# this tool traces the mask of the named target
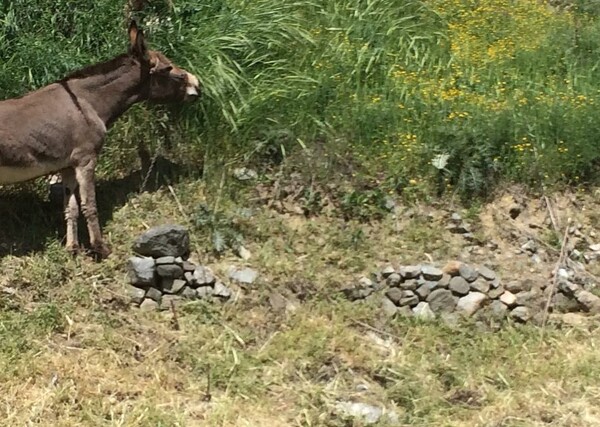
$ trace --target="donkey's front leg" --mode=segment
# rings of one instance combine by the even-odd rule
[[[102,237],[97,211],[95,189],[95,171],[96,159],[91,159],[86,163],[75,168],[75,173],[76,179],[79,185],[79,189],[81,201],[81,208],[86,221],[90,239],[91,249],[101,258],[106,258],[111,252],[110,248],[106,245]]]
[[[76,196],[77,182],[74,169],[69,168],[61,171],[63,191],[63,198],[64,212],[66,223],[66,249],[74,255],[78,253],[80,249],[78,239],[78,226],[79,208]]]

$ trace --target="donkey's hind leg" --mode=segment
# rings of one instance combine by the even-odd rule
[[[66,249],[74,255],[78,253],[80,249],[78,238],[78,226],[79,208],[76,195],[78,185],[77,182],[74,169],[68,168],[61,171],[62,182],[63,186],[63,198],[64,212],[66,223]]]

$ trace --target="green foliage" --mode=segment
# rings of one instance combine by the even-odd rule
[[[237,250],[243,244],[243,234],[235,219],[220,212],[210,209],[206,204],[200,204],[197,208],[194,219],[195,226],[200,230],[204,231],[208,230],[212,244],[213,251],[220,255],[228,249]]]

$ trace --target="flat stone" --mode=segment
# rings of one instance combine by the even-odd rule
[[[532,316],[529,308],[521,306],[514,308],[510,313],[510,315],[513,319],[524,323],[531,319]]]
[[[444,274],[441,279],[436,283],[438,283],[437,288],[448,288],[450,281],[452,278],[452,276],[448,274],[444,273]]]
[[[470,289],[473,291],[483,293],[488,293],[491,287],[490,282],[482,278],[479,278],[473,282],[470,283]]]
[[[176,264],[180,266],[183,266],[184,261],[182,257],[180,255],[179,257],[175,257],[174,262]]]
[[[184,272],[193,272],[197,267],[195,264],[189,261],[183,261],[182,266]]]
[[[404,296],[403,292],[401,289],[397,288],[391,288],[387,290],[385,294],[389,300],[391,300],[394,304],[399,305],[400,305],[400,301]]]
[[[492,288],[497,288],[501,286],[501,282],[499,278],[493,279],[495,280],[490,281],[490,284]]]
[[[215,283],[216,279],[211,269],[207,267],[203,266],[198,266],[194,271],[193,275],[194,281],[194,286],[203,286],[210,285]]]
[[[181,291],[186,284],[186,281],[181,279],[164,278],[162,281],[162,288],[165,293],[171,294],[175,294]]]
[[[513,293],[509,291],[505,291],[500,297],[500,301],[509,307],[512,307],[516,305],[517,298],[516,297]]]
[[[151,287],[146,292],[146,298],[149,298],[159,303],[162,297],[162,295],[161,291],[155,288]]]
[[[426,302],[419,302],[412,310],[412,312],[416,318],[418,318],[422,320],[432,320],[436,318],[435,313],[431,310],[430,305]]]
[[[175,257],[173,256],[166,256],[158,258],[155,260],[156,264],[156,265],[175,264]]]
[[[594,252],[600,252],[600,243],[596,244],[593,244],[589,246],[589,249]]]
[[[145,295],[145,291],[143,289],[133,286],[128,286],[127,288],[127,292],[130,299],[133,303],[137,304],[141,304],[141,303],[144,299]]]
[[[482,304],[487,298],[486,294],[479,292],[470,292],[469,294],[459,299],[457,305],[456,309],[467,316],[472,316],[480,308]]]
[[[184,271],[180,266],[173,264],[168,264],[166,265],[158,265],[156,269],[158,276],[166,278],[170,278],[177,279],[183,277]]]
[[[239,168],[235,168],[233,171],[233,175],[237,180],[242,181],[249,181],[254,180],[258,178],[258,176],[257,172],[251,169],[245,167],[241,167]]]
[[[487,293],[489,298],[492,299],[498,299],[505,291],[504,287],[502,286],[499,287],[490,289]]]
[[[258,277],[258,272],[250,268],[244,268],[238,269],[234,268],[229,271],[229,278],[234,281],[244,284],[250,285],[254,283]]]
[[[588,291],[581,289],[575,293],[575,297],[579,303],[585,307],[587,311],[593,314],[597,314],[600,313],[600,298],[592,293]]]
[[[184,274],[184,279],[188,285],[193,286],[195,283],[193,272],[190,271],[186,271]]]
[[[454,293],[462,296],[467,295],[470,289],[470,285],[464,278],[460,276],[456,276],[450,280],[449,289]]]
[[[416,290],[419,285],[419,283],[415,280],[406,280],[399,285],[401,289],[406,290],[412,290],[412,291]]]
[[[440,269],[433,266],[426,265],[421,268],[422,274],[425,280],[434,281],[440,280],[441,279],[443,275],[443,271]]]
[[[227,299],[231,297],[232,293],[230,289],[221,282],[217,281],[214,286],[213,291],[213,296],[215,296],[223,299]]]
[[[355,419],[363,425],[370,425],[378,423],[380,421],[390,425],[397,425],[400,417],[394,412],[385,413],[382,409],[372,405],[360,402],[340,402],[336,404],[336,411],[343,416],[353,418]]]
[[[395,270],[393,266],[388,265],[381,270],[381,274],[383,278],[388,278],[390,275],[395,274]]]
[[[528,240],[526,243],[521,246],[521,250],[534,254],[537,250],[537,244],[532,240]]]
[[[489,268],[485,266],[479,266],[477,269],[479,273],[480,276],[489,281],[493,281],[497,278],[496,273]]]
[[[513,281],[506,283],[504,286],[506,290],[515,294],[525,290],[521,282],[519,281]]]
[[[420,299],[425,300],[430,293],[430,292],[436,288],[432,289],[431,288],[429,284],[431,284],[430,283],[435,285],[438,283],[436,282],[427,282],[415,290],[416,295],[420,298]]]
[[[436,289],[430,293],[427,299],[429,306],[434,313],[451,312],[455,309],[456,305],[456,301],[453,296],[451,291],[444,289]]]
[[[164,311],[169,310],[171,310],[173,305],[177,309],[183,302],[184,301],[182,297],[178,295],[163,295],[162,300],[160,304],[160,310]]]
[[[193,299],[197,298],[197,290],[187,286],[182,289],[181,294],[184,298]]]
[[[554,311],[563,313],[576,312],[580,311],[581,307],[579,302],[574,298],[569,297],[558,291],[552,298],[552,306]]]
[[[159,306],[159,304],[155,301],[149,298],[146,298],[140,305],[140,310],[146,312],[154,311],[158,310]]]
[[[150,229],[136,239],[133,245],[133,251],[139,255],[157,258],[165,256],[179,256],[186,257],[189,253],[189,232],[184,226],[169,224]]]
[[[397,307],[397,316],[404,317],[406,318],[413,317],[413,312],[410,306],[402,306],[401,307]]]
[[[460,223],[462,220],[462,218],[460,214],[456,212],[455,212],[451,214],[451,221],[455,222],[456,223]]]
[[[415,306],[419,303],[419,299],[417,295],[413,295],[411,296],[407,296],[401,299],[399,305],[404,306],[411,306],[411,307]]]
[[[394,286],[398,286],[401,282],[402,281],[402,277],[397,273],[392,273],[387,277],[387,281],[388,285],[394,287]]]
[[[531,290],[533,291],[526,291],[520,292],[515,295],[516,299],[516,304],[526,306],[533,307],[536,301],[539,297],[540,296],[539,292],[535,291]]]
[[[399,269],[399,272],[401,276],[405,279],[413,279],[418,277],[421,273],[421,267],[422,266],[419,265],[415,266],[404,266]]]
[[[364,288],[371,288],[375,286],[375,285],[374,281],[367,277],[362,276],[358,281],[358,283],[359,287]]]
[[[479,274],[476,269],[475,269],[468,265],[464,263],[460,265],[459,270],[459,275],[466,280],[466,281],[471,282],[475,281],[478,277]]]
[[[155,274],[155,264],[154,259],[150,258],[131,257],[128,261],[128,274],[130,283],[135,286],[146,288],[154,285],[156,279]]]
[[[213,294],[213,287],[211,286],[201,286],[197,288],[196,287],[197,297],[200,298],[208,298],[212,296]]]
[[[489,314],[495,319],[503,319],[507,316],[508,308],[507,306],[500,301],[496,300],[497,301],[492,301],[492,302],[488,307],[487,309]]]
[[[381,308],[386,317],[390,318],[395,316],[398,310],[398,307],[389,298],[385,297],[383,297],[381,301]]]

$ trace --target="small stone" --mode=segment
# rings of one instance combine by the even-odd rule
[[[141,304],[141,303],[144,299],[145,295],[145,291],[144,290],[137,287],[132,286],[128,286],[127,288],[130,299],[133,303],[137,304]]]
[[[146,298],[149,298],[159,303],[162,297],[162,295],[161,291],[155,288],[151,287],[146,292]]]
[[[431,281],[436,281],[441,279],[443,275],[443,271],[441,269],[431,266],[423,266],[422,269],[422,274],[425,279]]]
[[[381,303],[381,308],[386,317],[390,318],[396,315],[396,314],[398,310],[397,306],[389,298],[385,297],[383,297]]]
[[[594,252],[600,252],[600,243],[596,244],[593,244],[589,246],[589,249]]]
[[[391,300],[394,304],[399,305],[400,305],[400,301],[404,296],[403,292],[401,289],[397,288],[389,288],[391,289],[387,290],[385,294],[389,300]]]
[[[156,269],[157,273],[160,277],[171,278],[175,279],[183,277],[183,270],[180,266],[173,264],[168,264],[166,265],[158,265]]]
[[[397,273],[392,273],[387,278],[387,282],[390,287],[398,286],[402,280],[402,277]]]
[[[149,298],[146,298],[140,305],[140,310],[146,312],[154,311],[158,310],[159,306],[159,304],[155,301]]]
[[[432,289],[429,284],[431,283],[432,284],[437,285],[437,282],[427,282],[416,289],[415,293],[420,299],[425,300],[432,290],[436,289],[434,288]]]
[[[510,314],[513,319],[524,323],[531,319],[531,312],[529,308],[520,306],[513,309],[510,313]]]
[[[213,287],[211,286],[201,286],[196,289],[198,299],[199,298],[208,298],[212,296],[213,294]]]
[[[492,288],[497,288],[501,286],[501,282],[499,278],[493,279],[495,280],[490,281],[490,284]]]
[[[470,287],[469,283],[462,277],[461,276],[458,276],[454,277],[450,280],[449,289],[454,293],[458,295],[467,295],[469,291]]]
[[[359,287],[364,288],[370,288],[374,287],[374,281],[367,277],[365,277],[364,276],[360,278],[358,282]]]
[[[487,298],[486,294],[479,292],[470,292],[469,294],[459,299],[456,309],[464,314],[469,317],[473,315],[480,308],[482,304]]]
[[[576,312],[580,310],[580,304],[576,299],[568,297],[562,293],[558,292],[553,296],[552,300],[552,304],[554,311],[563,313]]]
[[[600,298],[588,291],[581,289],[575,293],[575,297],[579,303],[583,305],[586,309],[588,311],[593,314],[597,314],[600,313]]]
[[[537,252],[537,244],[532,240],[528,240],[526,243],[521,246],[521,250],[528,252],[533,254],[533,253]]]
[[[130,282],[132,285],[145,288],[154,285],[155,281],[155,264],[154,259],[150,258],[131,257],[128,261],[128,274]]]
[[[517,293],[523,291],[523,286],[521,282],[517,281],[513,281],[506,283],[504,287],[508,291],[513,293]]]
[[[195,264],[189,261],[185,261],[182,263],[182,267],[184,271],[185,272],[193,272],[197,267]]]
[[[413,294],[412,296],[407,296],[401,299],[399,305],[404,306],[412,306],[410,307],[416,306],[419,302],[419,297]]]
[[[455,309],[456,305],[456,301],[452,294],[449,290],[443,289],[436,289],[430,293],[427,299],[429,306],[434,313],[451,312]]]
[[[176,309],[180,306],[183,301],[183,297],[176,295],[164,295],[160,304],[160,310],[164,311],[172,309],[173,305]]]
[[[461,264],[459,269],[459,273],[461,277],[465,279],[466,281],[471,282],[475,281],[478,277],[478,273],[476,269],[473,268],[466,264]]]
[[[250,268],[246,268],[238,269],[232,268],[229,272],[229,278],[234,281],[238,282],[242,284],[250,285],[254,283],[258,277],[258,272]]]
[[[165,293],[174,294],[175,294],[181,291],[186,284],[186,281],[181,279],[164,278],[162,281],[162,288]]]
[[[460,214],[456,212],[452,213],[450,220],[451,218],[451,222],[452,221],[456,223],[460,223],[462,220],[462,218]]]
[[[487,267],[483,266],[479,266],[477,270],[478,270],[480,276],[489,281],[493,281],[497,278],[496,273]]]
[[[187,284],[191,286],[195,285],[195,281],[194,276],[192,271],[186,271],[184,274],[184,278]]]
[[[183,266],[184,261],[182,257],[180,256],[176,257],[175,256],[174,263],[180,266]]]
[[[413,317],[413,312],[410,306],[402,306],[401,307],[397,307],[397,316],[404,317],[406,318]]]
[[[155,261],[157,266],[158,265],[175,264],[175,257],[171,256],[165,256],[163,257],[157,258]]]
[[[498,299],[505,291],[504,287],[502,286],[498,286],[500,287],[490,289],[487,293],[489,298],[492,299]]]
[[[185,286],[181,292],[181,296],[185,297],[183,298],[193,299],[197,298],[197,291],[191,287]]]
[[[459,271],[462,264],[461,262],[457,261],[451,261],[446,264],[442,270],[446,275],[451,276],[457,276],[459,275]]]
[[[435,313],[431,310],[430,305],[426,302],[419,302],[412,310],[412,312],[416,318],[418,318],[422,320],[431,320],[435,319]]]
[[[258,178],[258,176],[257,172],[251,169],[245,167],[241,167],[233,170],[233,175],[237,180],[242,181],[249,181],[254,180]]]
[[[531,290],[533,291],[524,291],[520,292],[515,295],[516,299],[516,304],[526,306],[533,307],[536,299],[540,296],[538,291],[535,291]]]
[[[393,266],[387,265],[389,266],[384,267],[381,272],[383,278],[388,278],[393,274],[395,274],[395,270]]]
[[[513,307],[515,305],[517,300],[515,295],[511,292],[509,291],[505,291],[500,297],[500,301],[509,307]]]
[[[489,292],[490,288],[490,282],[481,278],[480,278],[475,281],[471,283],[470,284],[470,289],[477,292],[484,293],[484,294]]]
[[[404,266],[399,269],[399,272],[403,279],[413,279],[418,277],[421,273],[421,266]]]
[[[505,318],[508,310],[508,307],[500,301],[496,300],[491,303],[488,307],[488,311],[493,318],[497,319],[501,319]]]
[[[440,288],[448,288],[450,281],[452,277],[451,275],[444,273],[444,274],[441,279],[437,282],[437,287]]]
[[[243,246],[239,246],[237,250],[238,256],[242,259],[247,261],[248,260],[252,257],[252,255],[250,251],[246,248]]]
[[[198,266],[194,271],[193,275],[194,279],[195,285],[200,286],[204,286],[213,284],[216,280],[214,275],[211,269],[207,267],[203,266]]]
[[[220,298],[227,299],[231,297],[232,293],[230,289],[221,282],[217,281],[214,286],[213,291],[213,295]]]
[[[419,285],[417,281],[415,280],[408,280],[400,284],[400,288],[404,290],[409,290],[413,291],[416,290]]]
[[[139,255],[157,258],[164,256],[186,256],[189,252],[189,233],[187,229],[179,225],[165,225],[152,228],[137,238],[133,246],[133,250]]]

